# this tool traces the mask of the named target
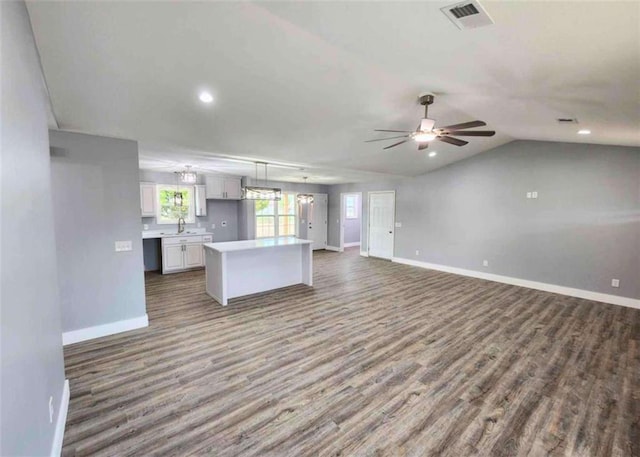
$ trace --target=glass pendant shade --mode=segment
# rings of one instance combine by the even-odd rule
[[[279,188],[266,187],[250,186],[244,186],[242,194],[242,198],[248,200],[273,200],[277,201],[281,200],[281,189]]]
[[[314,196],[311,194],[298,194],[297,199],[299,203],[304,204],[310,204],[314,202]]]
[[[196,184],[197,180],[197,173],[193,171],[184,171],[180,173],[180,176],[181,182],[189,184]]]

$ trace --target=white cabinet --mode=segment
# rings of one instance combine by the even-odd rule
[[[232,177],[212,176],[206,176],[206,199],[225,199],[240,200],[242,195],[241,186],[241,179]]]
[[[193,268],[203,266],[203,250],[202,243],[195,244],[185,244],[184,256],[185,268]]]
[[[174,271],[183,270],[184,268],[184,258],[183,245],[169,245],[163,247],[162,258],[163,269],[163,273]]]
[[[211,235],[192,235],[181,237],[168,237],[162,238],[162,270],[163,274],[187,270],[193,268],[198,268],[204,266],[203,242],[211,242],[212,238]]]
[[[141,216],[144,217],[156,217],[156,185],[153,183],[140,183]]]
[[[207,214],[206,189],[206,185],[194,185],[195,191],[195,216],[206,216]]]
[[[241,184],[241,180],[236,178],[224,178],[224,194],[226,199],[231,199],[240,200],[242,196]]]

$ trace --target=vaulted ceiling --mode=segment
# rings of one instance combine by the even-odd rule
[[[254,169],[249,163],[219,160],[220,156],[247,158],[295,165],[272,170],[272,177],[294,181],[307,174],[312,182],[334,183],[366,180],[389,175],[415,176],[515,139],[546,140],[640,146],[640,2],[514,2],[483,2],[495,25],[459,31],[439,10],[451,2],[29,2],[28,6],[57,122],[62,129],[135,139],[140,142],[141,167],[170,170],[188,164],[240,174]],[[382,137],[373,128],[414,129],[423,113],[416,99],[424,91],[437,94],[429,113],[439,126],[481,118],[498,134],[490,138],[472,138],[464,148],[434,141],[429,147],[439,153],[432,159],[410,142],[384,152],[385,142],[363,143],[368,139]],[[197,100],[199,91],[208,89],[216,99],[208,106]],[[578,118],[579,125],[559,125],[556,118]],[[575,135],[580,127],[593,131],[588,137]]]

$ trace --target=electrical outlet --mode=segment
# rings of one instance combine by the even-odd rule
[[[483,260],[483,265],[484,267],[488,267],[489,265],[489,261],[487,260]]]
[[[618,288],[620,286],[620,282],[619,279],[612,279],[611,282],[611,286],[615,288]]]
[[[211,224],[211,229],[215,229],[216,228],[216,224],[214,223],[215,224]]]
[[[419,252],[421,251],[417,250],[415,252],[416,257],[417,256],[419,256]]]
[[[221,221],[221,227],[226,227],[227,225],[227,221]]]
[[[143,226],[143,230],[149,230],[149,226],[148,224],[144,224]]]
[[[129,241],[116,241],[115,244],[115,251],[117,252],[132,251],[132,241],[128,240]]]
[[[402,223],[400,222],[395,222],[395,226],[396,228],[400,228],[402,227]]]
[[[199,221],[197,224],[197,228],[201,228],[201,224]]]
[[[53,423],[54,410],[53,401],[53,396],[50,396],[49,401],[49,417],[50,423]]]

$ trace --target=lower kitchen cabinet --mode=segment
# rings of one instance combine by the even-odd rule
[[[162,238],[162,274],[177,272],[195,268],[199,268],[204,266],[204,252],[203,243],[212,242],[212,235],[193,235],[191,236]]]

